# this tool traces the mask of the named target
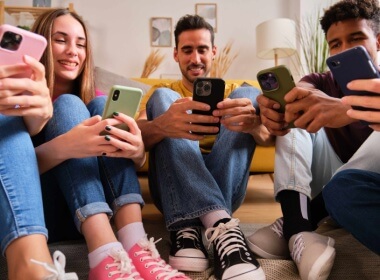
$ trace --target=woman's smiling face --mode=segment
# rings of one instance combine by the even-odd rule
[[[64,15],[55,19],[53,25],[51,39],[51,44],[54,61],[54,65],[55,81],[59,83],[62,82],[72,82],[79,76],[83,68],[86,57],[86,35],[83,26],[74,18],[70,15]]]

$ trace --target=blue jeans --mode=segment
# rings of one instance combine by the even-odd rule
[[[380,232],[379,228],[380,222],[380,174],[375,172],[356,169],[345,169],[336,174],[323,190],[323,195],[326,207],[329,213],[334,220],[352,234],[357,239],[371,250],[380,255]]]
[[[37,161],[33,145],[22,118],[5,116],[0,114],[0,225],[0,231],[1,253],[4,255],[7,246],[14,240],[20,237],[35,234],[44,234],[47,238],[47,232],[44,219],[43,212],[40,181]]]
[[[256,144],[252,136],[248,134],[229,131],[222,125],[218,136],[210,154],[202,154],[199,147],[199,142],[185,139],[176,139],[166,138],[157,144],[149,153],[149,186],[154,202],[163,214],[168,230],[176,230],[186,227],[201,225],[199,217],[212,211],[219,210],[224,210],[231,214],[240,206],[245,197],[250,165]],[[152,120],[167,111],[171,104],[181,96],[177,93],[167,88],[160,88],[154,92],[147,104],[147,112],[148,120]],[[254,105],[259,91],[252,87],[241,87],[231,93],[230,98],[249,97]]]
[[[86,158],[76,158],[67,160],[50,170],[45,175],[45,180],[42,181],[43,189],[52,192],[57,192],[61,191],[66,201],[72,217],[78,231],[80,231],[82,223],[90,216],[101,213],[105,213],[111,217],[118,209],[124,205],[133,203],[144,204],[141,194],[139,183],[133,161],[129,159],[121,158],[95,157],[90,157]],[[49,121],[44,130],[44,141],[49,141],[54,138],[65,133],[83,121],[95,115],[101,115],[106,101],[105,96],[95,98],[86,105],[77,96],[70,94],[63,94],[53,103],[54,107],[53,118]],[[54,207],[53,203],[46,203],[45,212],[51,212],[50,206]],[[55,223],[60,223],[58,215],[55,219]],[[44,198],[49,199],[45,195]]]

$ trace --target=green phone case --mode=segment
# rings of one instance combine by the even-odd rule
[[[285,111],[285,107],[286,103],[285,102],[284,97],[291,89],[295,87],[294,81],[290,71],[287,67],[283,65],[279,65],[274,67],[262,70],[257,74],[257,79],[258,81],[264,96],[276,101],[281,105],[279,112],[284,113]],[[274,78],[276,82],[264,75],[272,75],[268,77]],[[290,123],[289,128],[294,127],[294,125]]]
[[[131,117],[135,118],[138,111],[143,93],[141,89],[137,88],[130,87],[118,85],[114,85],[111,89],[103,112],[102,119],[112,118],[114,112],[119,112],[127,115]],[[125,124],[121,124],[116,127],[121,129],[128,130],[128,128]]]

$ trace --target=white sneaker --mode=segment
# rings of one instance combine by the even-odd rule
[[[318,234],[314,232],[302,232],[292,236],[289,242],[289,247],[292,258],[296,264],[301,278],[303,280],[326,280],[328,277],[334,263],[335,255],[335,250],[334,246],[335,242],[332,238]]]
[[[246,239],[249,247],[254,253],[260,257],[268,259],[288,259],[290,256],[290,254],[287,240],[283,237],[283,218],[279,218],[272,224],[268,226],[259,229]]]
[[[53,254],[53,259],[54,265],[50,264],[42,262],[41,262],[31,259],[31,263],[32,262],[36,264],[41,265],[48,271],[52,273],[52,274],[44,279],[45,280],[78,280],[78,277],[76,273],[65,273],[65,271],[66,259],[63,253],[59,251],[55,251]]]

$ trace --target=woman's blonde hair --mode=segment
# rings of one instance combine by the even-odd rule
[[[80,23],[84,30],[86,38],[86,57],[83,68],[79,76],[75,79],[72,93],[80,97],[84,101],[85,105],[95,97],[95,89],[94,66],[92,55],[92,50],[90,42],[88,29],[80,16],[74,12],[71,12],[67,9],[59,8],[44,13],[38,17],[32,27],[32,31],[45,37],[48,43],[47,47],[40,61],[45,66],[47,83],[50,90],[50,94],[53,95],[53,91],[55,79],[54,66],[54,62],[51,43],[52,41],[52,31],[54,20],[59,17],[65,15],[70,15]]]

